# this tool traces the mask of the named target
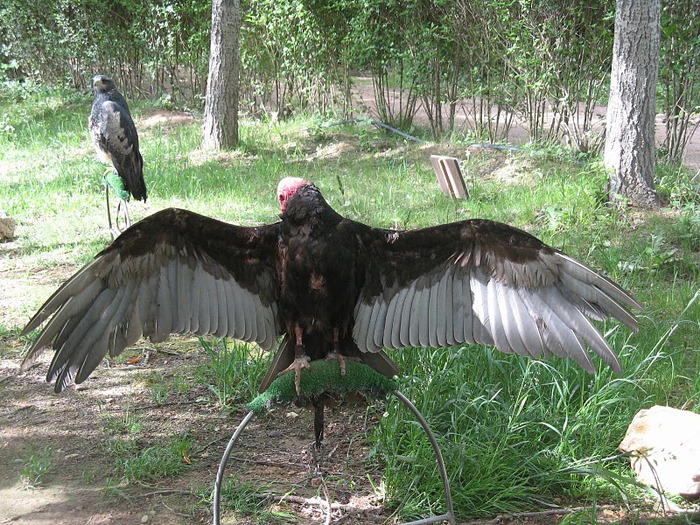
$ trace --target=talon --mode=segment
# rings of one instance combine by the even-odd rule
[[[341,377],[345,379],[346,371],[346,361],[344,356],[340,353],[336,351],[328,353],[325,359],[328,360],[334,359],[338,361]]]
[[[281,376],[292,370],[295,372],[295,387],[297,395],[301,395],[301,370],[305,368],[310,369],[311,367],[310,363],[310,359],[307,355],[303,354],[296,357],[290,366],[280,372],[277,377]]]
[[[293,328],[296,345],[294,346],[295,358],[293,362],[286,368],[277,374],[277,378],[293,370],[295,373],[295,387],[297,395],[301,396],[301,370],[305,368],[309,369],[311,368],[309,356],[306,355],[303,343],[303,330],[301,326],[296,323]]]

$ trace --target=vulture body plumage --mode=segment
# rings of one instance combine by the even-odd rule
[[[126,203],[132,195],[137,200],[147,201],[147,192],[143,175],[143,161],[139,148],[138,134],[125,98],[117,89],[112,79],[104,75],[94,75],[93,80],[93,92],[95,96],[88,122],[89,129],[95,149],[100,160],[113,167],[117,177],[105,176],[106,192],[111,185],[124,207],[125,222],[127,227],[131,224]],[[111,220],[107,193],[107,211],[111,230]]]
[[[638,325],[630,310],[642,307],[618,285],[525,232],[502,223],[475,219],[404,232],[374,228],[340,216],[325,200],[316,186],[303,179],[285,178],[278,187],[282,219],[274,224],[250,227],[232,225],[180,209],[166,209],[137,222],[57,290],[24,327],[24,335],[49,320],[22,362],[25,370],[48,345],[56,350],[46,378],[58,391],[85,380],[106,355],[115,356],[144,336],[158,343],[173,333],[211,334],[256,343],[268,351],[284,336],[260,391],[286,369],[296,369],[297,379],[309,360],[335,356],[343,365],[343,357],[359,359],[388,377],[399,371],[383,350],[407,347],[446,347],[467,343],[491,344],[502,351],[536,357],[553,354],[573,359],[590,373],[596,371],[587,347],[619,374],[621,366],[617,356],[591,320],[617,319],[633,331]]]

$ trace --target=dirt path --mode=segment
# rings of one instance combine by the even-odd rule
[[[158,406],[146,384],[144,371],[169,377],[195,368],[207,356],[193,349],[195,341],[177,341],[178,351],[154,354],[146,367],[128,363],[98,370],[85,384],[57,396],[43,378],[49,360],[43,357],[38,365],[23,375],[17,375],[17,358],[0,360],[0,404],[3,420],[0,436],[0,523],[69,525],[81,523],[98,524],[125,524],[150,523],[174,525],[211,522],[210,507],[200,499],[209,496],[219,461],[230,436],[244,415],[243,410],[230,415],[213,401],[207,389],[192,379],[190,390],[181,394],[170,392],[167,401]],[[291,502],[259,501],[260,512],[277,512],[300,517],[295,523],[323,523],[326,508],[313,500],[323,501],[322,482],[310,452],[313,424],[310,411],[283,406],[268,415],[255,418],[242,435],[226,473],[246,486],[258,487],[260,493],[273,492],[281,501],[286,493],[291,495]],[[326,433],[327,452],[324,462],[324,476],[332,501],[345,506],[334,511],[335,518],[344,516],[343,523],[356,524],[384,521],[389,515],[380,507],[369,480],[379,485],[381,472],[364,464],[369,449],[363,438],[375,419],[370,412],[368,420],[363,407],[354,406],[330,411]],[[106,442],[130,437],[113,429],[128,418],[139,420],[138,440],[140,449],[164,444],[173,436],[187,435],[193,446],[183,475],[144,484],[121,484]],[[51,455],[52,469],[36,483],[22,477],[29,458],[41,456],[47,449]],[[223,523],[262,523],[225,510]]]
[[[356,102],[360,115],[378,119],[373,89],[370,78],[358,79],[354,92]],[[696,178],[696,183],[700,183],[700,132],[696,132],[691,138],[685,150],[683,164],[697,173]],[[521,119],[515,119],[513,124],[508,134],[508,143],[515,145],[521,145],[529,142],[528,124]],[[658,115],[656,119],[656,144],[659,148],[664,142],[666,134],[663,115]],[[465,130],[470,129],[467,119],[467,113],[461,108],[455,115],[455,128]],[[606,112],[606,106],[598,106],[595,113],[595,130],[602,130]],[[424,110],[419,108],[415,118],[415,123],[419,126],[429,127],[429,120]],[[545,122],[551,122],[552,118],[551,114],[545,117]]]

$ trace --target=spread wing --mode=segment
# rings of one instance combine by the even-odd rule
[[[56,351],[47,376],[48,381],[56,380],[55,391],[60,392],[71,383],[84,381],[107,354],[114,357],[145,335],[153,342],[163,341],[172,333],[210,334],[257,342],[263,349],[269,350],[274,346],[282,329],[277,313],[278,282],[275,264],[279,223],[257,227],[235,226],[180,209],[167,209],[150,216],[131,227],[58,289],[38,311],[23,330],[23,335],[35,329],[48,319],[46,326],[31,347],[22,365],[24,371],[48,345]]]
[[[89,121],[89,129],[96,149],[103,161],[112,164],[119,175],[124,181],[126,187],[137,200],[146,200],[146,189],[143,177],[143,160],[139,150],[139,142],[136,128],[125,102],[121,105],[118,101],[123,101],[123,97],[119,97],[116,101],[98,97],[94,103]]]
[[[426,229],[401,232],[373,229],[362,234],[367,251],[368,269],[362,291],[354,311],[353,337],[361,350],[375,352],[383,348],[394,349],[405,347],[445,347],[465,343],[479,343],[494,346],[503,352],[534,356],[555,354],[573,359],[589,372],[594,372],[595,368],[586,350],[587,345],[616,372],[620,372],[619,360],[605,339],[591,321],[615,318],[636,332],[637,320],[627,309],[642,307],[620,287],[581,263],[546,245],[527,233],[507,225],[485,220],[470,220]]]

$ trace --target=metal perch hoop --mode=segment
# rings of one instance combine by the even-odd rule
[[[426,420],[411,401],[398,390],[393,390],[392,393],[407,406],[424,429],[433,448],[445,491],[446,513],[438,516],[426,518],[415,521],[405,523],[402,525],[424,525],[446,521],[451,525],[456,525],[450,488],[444,461],[437,441]],[[256,414],[251,409],[238,426],[230,439],[220,462],[214,486],[213,511],[213,525],[220,525],[220,497],[226,465],[236,443],[243,431]]]

